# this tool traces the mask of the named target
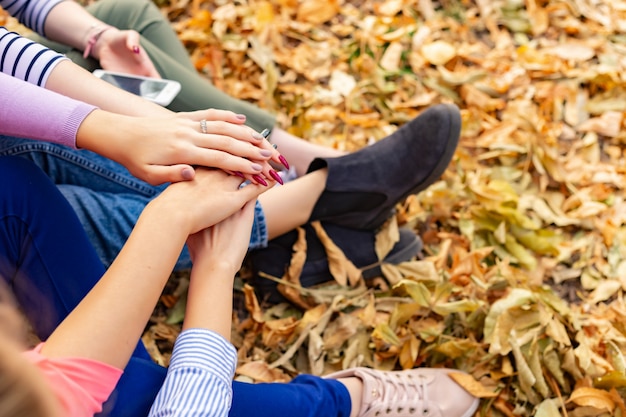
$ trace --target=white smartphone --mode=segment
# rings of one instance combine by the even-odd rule
[[[154,102],[163,106],[168,106],[180,91],[181,87],[179,82],[172,80],[145,77],[129,74],[125,74],[98,69],[93,72],[94,75],[115,86]]]

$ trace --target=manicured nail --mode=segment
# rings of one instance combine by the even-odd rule
[[[271,130],[266,128],[267,129],[264,129],[261,133],[261,134],[263,137],[264,138],[268,138],[271,132]]]
[[[234,174],[239,177],[243,179],[245,179],[245,177],[241,172],[237,171],[235,171]]]
[[[132,49],[135,54],[139,54],[140,50],[138,45],[137,47],[136,45],[132,47]]]
[[[246,120],[246,115],[242,114],[236,114],[236,118],[240,120]]]
[[[260,164],[253,163],[252,165],[251,163],[251,168],[256,171],[262,171],[262,167],[263,168]]]
[[[261,149],[259,153],[264,157],[269,157],[271,156],[273,152],[269,150],[265,149]]]
[[[282,179],[279,174],[275,171],[274,170],[270,170],[269,172],[270,176],[280,184],[283,185],[284,183]]]
[[[262,135],[257,132],[253,132],[252,135],[253,138],[260,141],[261,140],[265,139],[264,138]]]
[[[280,161],[283,166],[287,169],[291,168],[290,167],[289,164],[285,158],[283,157],[285,156],[280,155],[279,158]]]
[[[267,186],[268,185],[266,181],[261,177],[258,175],[256,174],[251,177],[255,180],[255,181],[265,186]]]

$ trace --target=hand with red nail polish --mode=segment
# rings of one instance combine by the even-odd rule
[[[272,154],[271,159],[277,164],[281,165],[288,170],[290,166],[285,157],[279,153],[276,146],[270,143],[271,131],[268,127],[261,132],[261,134],[266,140],[262,145],[266,149],[271,150]],[[270,171],[268,175],[272,175]]]
[[[272,178],[280,184],[283,185],[284,183],[282,179],[279,174],[275,171],[274,170],[270,170],[269,173]]]
[[[120,30],[114,27],[112,27],[101,34],[92,48],[91,56],[98,59],[102,68],[106,70],[156,78],[161,78],[153,63],[143,48],[140,47],[140,37],[139,33],[133,30]]]

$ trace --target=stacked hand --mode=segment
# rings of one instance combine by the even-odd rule
[[[269,164],[270,159],[279,164],[285,160],[259,133],[244,125],[246,118],[232,112],[212,109],[187,113],[181,113],[160,117],[132,117],[96,110],[81,124],[77,137],[77,147],[88,149],[116,161],[124,166],[134,175],[151,184],[189,180],[194,177],[194,166],[218,168],[248,180],[255,184],[268,185],[268,180],[273,182],[278,175]],[[115,126],[115,134],[111,135],[106,141],[102,141],[102,133],[112,126]],[[205,121],[206,133],[202,133],[201,120]]]

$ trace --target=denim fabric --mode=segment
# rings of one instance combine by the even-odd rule
[[[49,179],[32,163],[21,158],[0,157],[0,176],[2,183],[0,190],[0,278],[10,287],[17,301],[39,337],[44,341],[103,275],[104,268],[90,244],[77,218],[68,204]],[[232,417],[266,416],[319,417],[348,417],[351,409],[349,393],[341,383],[312,376],[299,376],[290,383],[249,384],[233,381],[233,404],[229,414]],[[166,370],[151,361],[143,346],[139,343],[114,392],[99,417],[146,417],[150,407],[165,378]]]
[[[31,160],[47,174],[70,203],[84,227],[91,242],[103,263],[108,266],[119,252],[130,233],[139,215],[147,203],[164,189],[165,185],[153,186],[134,177],[120,164],[87,150],[76,150],[62,145],[30,140],[0,136],[0,155],[9,155],[18,156]],[[249,248],[253,249],[267,246],[267,232],[263,210],[257,201],[254,221]],[[185,247],[176,266],[177,270],[190,268],[191,264],[189,253]]]

